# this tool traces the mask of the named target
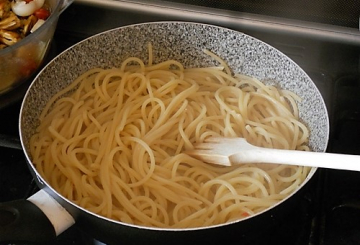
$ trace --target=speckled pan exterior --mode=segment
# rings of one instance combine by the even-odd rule
[[[38,117],[42,108],[52,95],[64,87],[85,71],[94,67],[111,67],[118,66],[126,57],[135,56],[147,60],[147,45],[150,41],[153,46],[155,63],[172,58],[183,63],[188,67],[201,67],[217,64],[212,59],[203,53],[204,48],[210,50],[224,59],[234,71],[257,77],[265,83],[276,83],[279,87],[296,92],[303,100],[299,105],[301,118],[311,130],[310,147],[315,151],[324,151],[327,146],[329,130],[328,116],[324,102],[317,88],[305,72],[296,64],[282,53],[265,43],[252,37],[236,31],[215,26],[195,23],[173,22],[155,22],[128,26],[115,29],[93,36],[79,43],[65,51],[48,64],[35,79],[25,97],[21,114],[21,135],[24,146],[28,150],[28,141],[38,123]]]

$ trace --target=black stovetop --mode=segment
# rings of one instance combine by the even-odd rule
[[[345,245],[360,244],[360,173],[356,172],[319,169],[316,175],[316,181],[311,185],[312,193],[305,193],[303,200],[305,204],[301,210],[296,210],[299,218],[291,224],[285,224],[292,239],[292,244],[303,245],[307,244],[318,245]],[[328,106],[329,112],[331,131],[328,149],[329,152],[356,154],[360,154],[360,74],[356,72],[345,72],[339,76],[325,76],[315,67],[307,71],[319,88]],[[22,150],[1,146],[0,151],[0,202],[26,198],[37,191],[37,187],[29,171]],[[0,97],[0,135],[7,135],[5,140],[18,141],[18,117],[22,98],[30,81],[17,88],[17,91]],[[91,35],[93,33],[86,33],[68,32],[66,28],[61,28],[66,21],[66,14],[60,18],[59,27],[56,32],[48,60],[73,44]],[[61,235],[51,244],[94,244],[95,242],[90,236],[85,234],[75,225]],[[70,7],[69,12],[70,18],[76,9]],[[284,232],[279,232],[279,241],[285,240],[280,238]],[[280,244],[287,244],[281,241]]]

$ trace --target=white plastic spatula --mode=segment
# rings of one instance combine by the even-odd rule
[[[230,166],[238,164],[259,163],[268,163],[281,164],[296,165],[325,168],[336,169],[360,171],[360,155],[354,155],[314,152],[305,151],[287,150],[272,149],[259,147],[250,144],[243,138],[233,138],[211,137],[204,143],[196,145],[194,150],[188,151],[185,153],[193,157],[208,163],[226,166]]]

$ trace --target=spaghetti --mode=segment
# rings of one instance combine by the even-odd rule
[[[210,226],[244,218],[266,209],[275,204],[297,189],[307,176],[309,168],[298,166],[256,164],[225,167],[206,164],[183,153],[210,136],[243,137],[255,145],[273,148],[307,150],[308,130],[299,120],[296,104],[299,99],[295,94],[265,85],[255,78],[239,74],[232,76],[228,67],[184,68],[178,61],[170,60],[154,65],[150,48],[148,65],[136,57],[126,59],[119,68],[106,69],[94,68],[83,74],[65,89],[57,93],[47,104],[40,117],[40,124],[30,143],[31,153],[36,168],[49,184],[66,198],[90,211],[108,218],[132,224],[153,227],[180,228]],[[213,53],[206,52],[219,60]]]

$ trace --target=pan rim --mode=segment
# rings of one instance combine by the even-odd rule
[[[88,214],[96,217],[116,224],[123,225],[139,229],[144,229],[158,231],[168,231],[181,232],[201,230],[205,229],[222,227],[244,221],[261,215],[273,209],[288,200],[307,184],[317,171],[315,167],[311,169],[306,178],[297,188],[297,189],[280,201],[268,208],[255,214],[245,218],[225,223],[201,227],[185,228],[161,228],[130,224],[105,217],[94,213],[78,205],[57,192],[37,171],[33,164],[25,143],[24,140],[22,125],[24,108],[27,102],[26,101],[36,82],[46,69],[54,63],[64,55],[75,47],[95,38],[118,30],[140,26],[148,25],[171,24],[200,25],[229,30],[229,31],[238,33],[246,36],[269,47],[288,59],[291,62],[299,69],[303,72],[304,76],[307,76],[307,79],[312,80],[302,68],[290,58],[282,52],[261,40],[239,31],[224,27],[204,23],[181,21],[156,21],[154,22],[147,22],[123,26],[110,29],[91,36],[79,42],[64,50],[46,65],[43,68],[34,79],[30,85],[25,95],[21,105],[19,120],[19,129],[21,144],[25,154],[28,163],[33,172],[36,176],[36,178],[47,192],[54,197],[59,198],[67,204]],[[316,91],[320,96],[323,109],[326,114],[326,118],[327,130],[324,148],[323,151],[326,151],[329,138],[329,133],[330,127],[328,113],[325,103],[321,94],[316,85],[312,82]],[[50,192],[46,189],[52,190]]]

